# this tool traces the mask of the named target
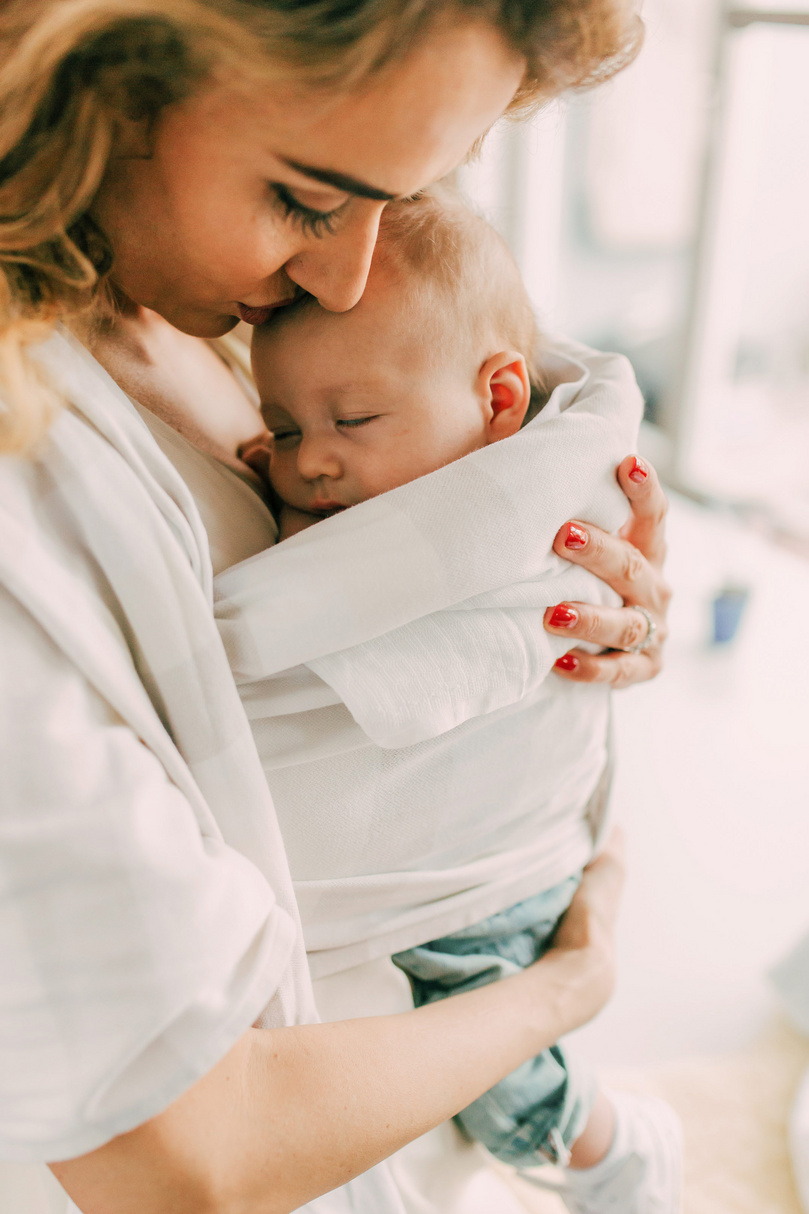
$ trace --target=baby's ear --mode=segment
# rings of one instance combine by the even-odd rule
[[[477,389],[484,407],[487,424],[487,443],[495,442],[510,436],[520,429],[530,402],[531,390],[529,377],[524,356],[514,351],[503,351],[487,359],[478,372]]]

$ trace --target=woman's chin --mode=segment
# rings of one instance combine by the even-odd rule
[[[173,325],[189,335],[209,339],[220,337],[232,331],[239,323],[239,317],[227,314],[195,313],[169,318]]]
[[[188,310],[177,308],[154,309],[174,327],[187,335],[207,339],[212,339],[223,336],[233,330],[239,323],[239,317],[231,314]]]

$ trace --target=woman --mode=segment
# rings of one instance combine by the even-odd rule
[[[332,309],[350,308],[362,292],[382,208],[449,172],[505,109],[530,104],[616,68],[635,48],[637,27],[617,0],[512,4],[371,0],[313,5],[235,0],[19,0],[3,12],[4,63],[0,80],[0,238],[4,271],[0,560],[4,971],[0,1075],[0,1156],[47,1162],[84,1214],[295,1209],[401,1211],[405,1182],[375,1164],[447,1119],[506,1073],[594,1013],[608,994],[616,867],[608,854],[590,872],[552,954],[514,979],[417,1012],[318,1026],[281,845],[260,767],[212,617],[212,573],[271,543],[271,522],[235,452],[255,432],[255,412],[232,368],[207,343],[243,320],[256,324],[303,289]],[[585,547],[562,554],[586,564],[658,624],[655,642],[637,654],[575,655],[562,677],[633,682],[657,669],[666,595],[660,577],[662,499],[653,477],[631,480],[629,460],[620,475],[634,511],[624,542],[591,530]],[[627,607],[582,617],[572,633],[615,648],[634,644],[647,617]],[[188,440],[220,463],[189,460]],[[184,466],[186,485],[152,437]],[[57,318],[68,327],[36,345]]]

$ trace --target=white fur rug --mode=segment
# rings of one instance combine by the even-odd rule
[[[792,1179],[787,1146],[786,1127],[791,1100],[804,1070],[809,1066],[809,1042],[784,1023],[778,1023],[747,1050],[724,1056],[686,1059],[646,1069],[604,1073],[604,1081],[611,1086],[649,1092],[670,1101],[683,1119],[686,1145],[686,1189],[685,1214],[802,1214]],[[531,1214],[561,1214],[563,1207],[556,1197],[541,1195],[518,1179],[510,1181]]]

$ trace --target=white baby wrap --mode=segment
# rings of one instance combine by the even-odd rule
[[[207,1070],[253,1021],[291,1023],[315,1017],[287,866],[271,800],[213,623],[211,574],[274,537],[264,504],[229,473],[208,473],[207,460],[174,435],[163,436],[178,475],[119,388],[75,342],[57,333],[41,351],[52,377],[72,401],[34,461],[0,460],[0,949],[0,1159],[38,1161],[80,1154],[156,1114]],[[547,554],[557,521],[578,514],[613,527],[622,513],[610,466],[633,444],[639,402],[625,363],[577,350],[590,375],[580,394],[581,420],[569,409],[558,438],[533,451],[534,467],[487,458],[469,492],[466,461],[446,470],[460,495],[451,538],[433,499],[401,491],[347,513],[220,576],[214,594],[241,678],[270,656],[262,673],[296,669],[250,686],[248,710],[260,714],[262,694],[278,715],[266,718],[265,741],[277,727],[276,753],[305,756],[312,734],[300,709],[320,716],[322,745],[348,754],[347,738],[366,748],[369,738],[336,699],[341,665],[378,691],[365,726],[373,734],[374,703],[385,729],[420,727],[427,739],[482,711],[516,702],[560,649],[547,643],[536,615],[494,605],[503,668],[494,672],[490,650],[470,652],[456,687],[445,685],[431,699],[414,663],[401,683],[403,715],[385,685],[401,665],[382,634],[457,603],[470,615],[467,600],[563,567]],[[422,1166],[397,1155],[395,1188],[386,1166],[311,1204],[312,1214],[403,1214],[402,1192],[408,1213],[462,1209],[445,1195],[449,1176],[458,1170],[458,1149],[444,1139],[435,1163],[435,1201],[427,1198]],[[344,1007],[344,1015],[397,1010],[362,991],[363,1007]],[[344,654],[366,636],[375,638],[366,667]],[[236,535],[227,524],[238,502],[250,523]],[[571,594],[576,583],[561,574],[548,601]],[[562,475],[566,437],[582,454]],[[444,633],[424,630],[427,663]],[[0,1208],[12,1207],[0,1174]],[[407,564],[401,534],[413,541]],[[529,429],[511,443],[534,442]],[[275,642],[261,621],[279,627]],[[195,492],[211,533],[201,525]]]
[[[551,552],[553,537],[566,519],[579,517],[613,531],[626,516],[626,502],[615,480],[615,465],[635,445],[642,404],[626,361],[561,342],[556,387],[545,410],[519,434],[321,523],[223,573],[215,580],[216,614],[274,799],[291,866],[313,974],[326,975],[460,928],[565,878],[589,860],[597,827],[587,809],[607,762],[609,690],[545,678],[568,643],[543,632],[543,609],[562,600],[615,601],[603,584]]]

